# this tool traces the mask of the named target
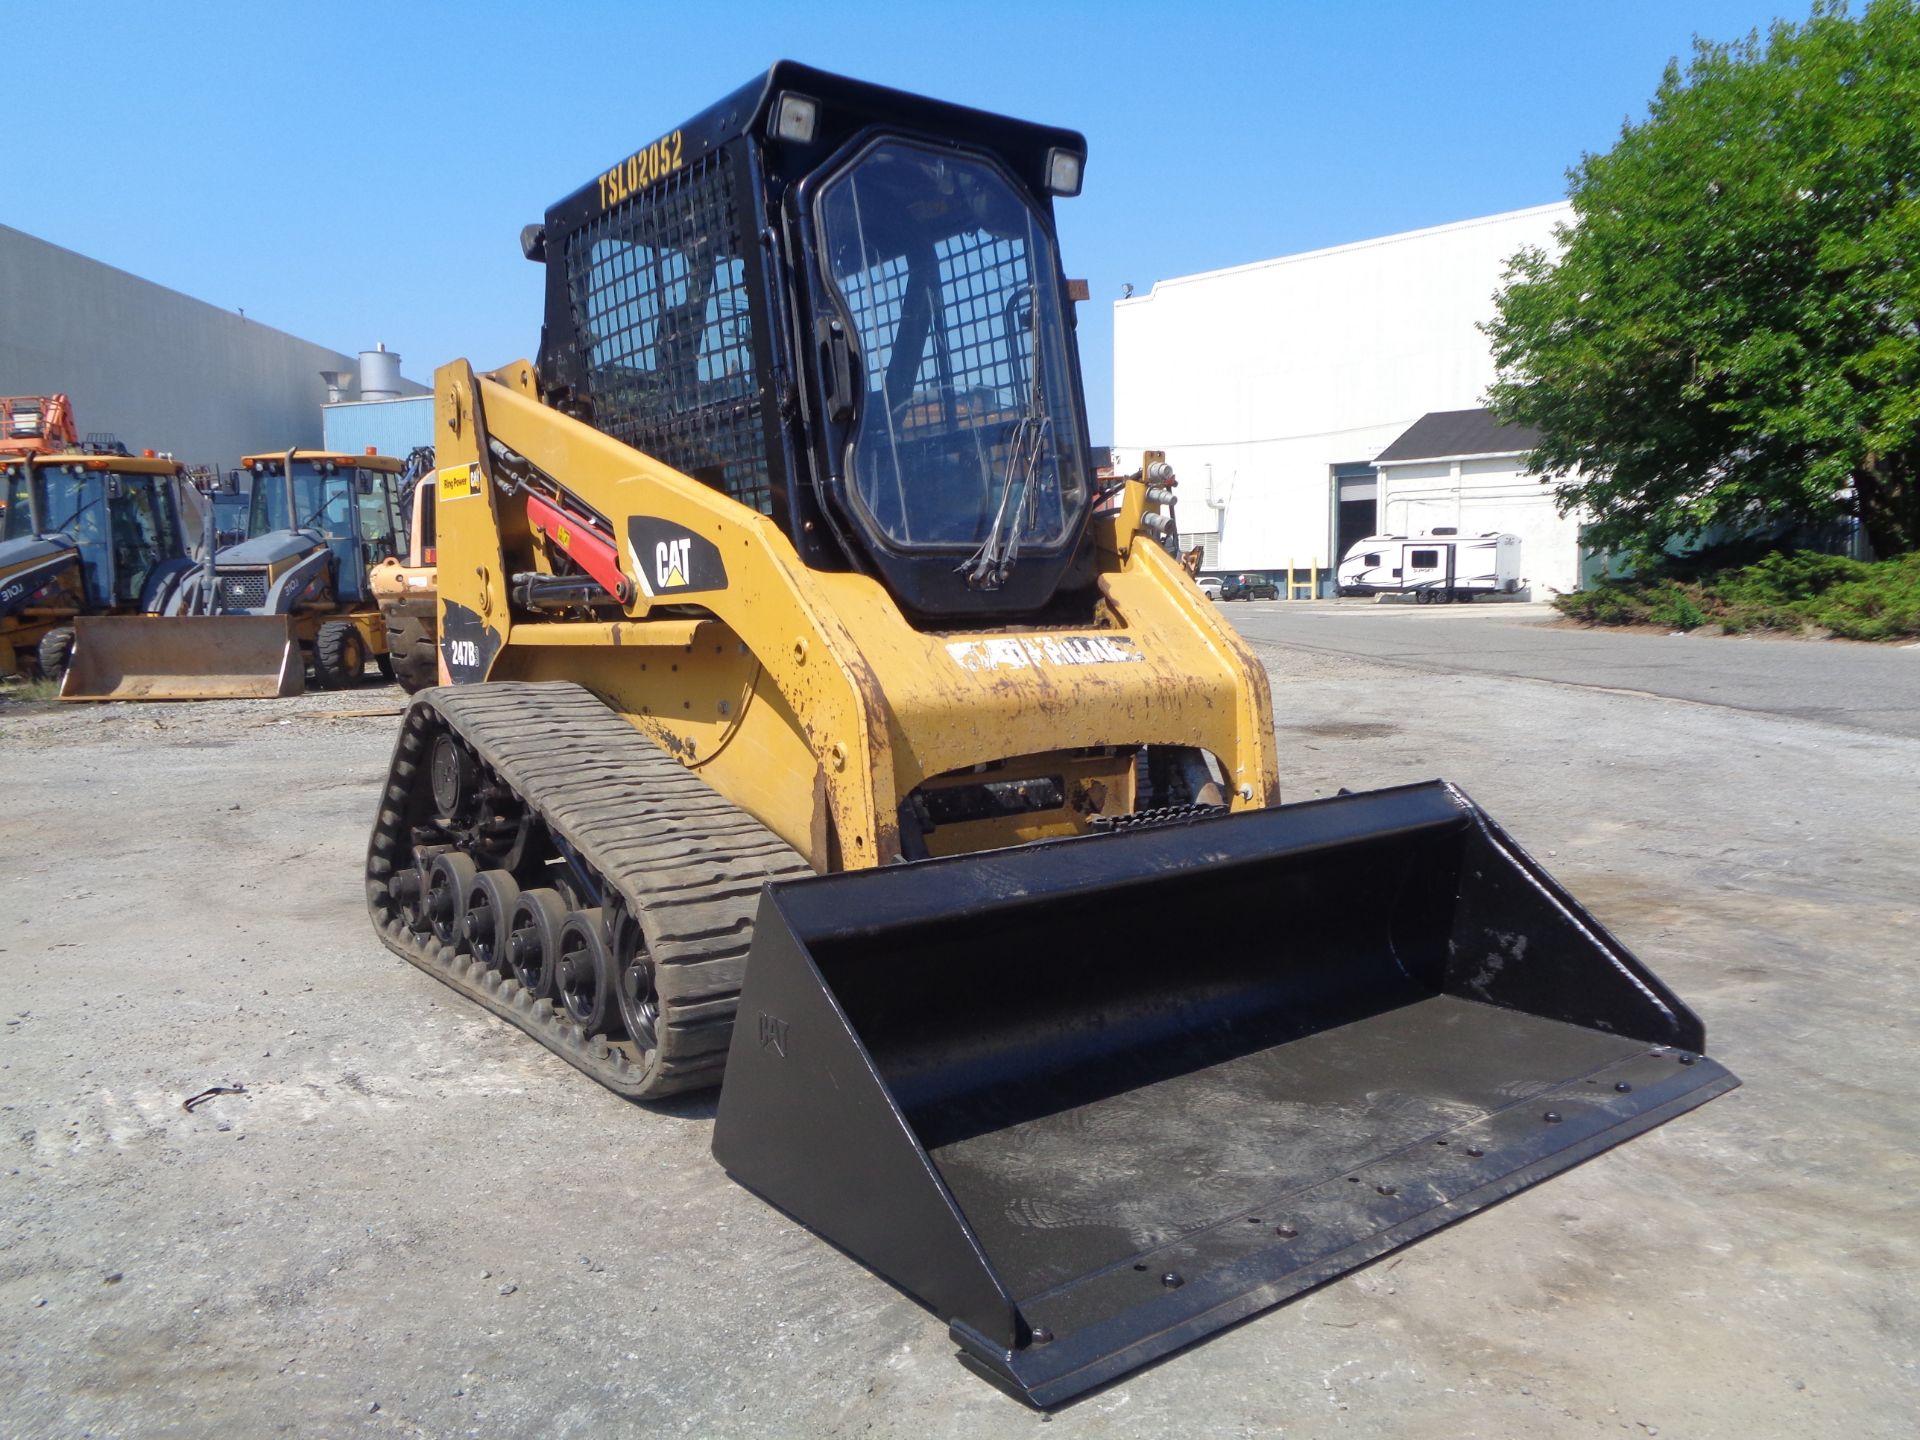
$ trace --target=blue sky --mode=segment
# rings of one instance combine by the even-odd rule
[[[304,337],[350,352],[384,340],[417,379],[456,355],[490,366],[536,349],[540,319],[539,269],[519,258],[517,233],[562,195],[782,57],[1083,131],[1091,143],[1085,193],[1059,211],[1066,270],[1092,285],[1079,326],[1093,440],[1111,438],[1111,302],[1132,284],[1557,200],[1581,152],[1608,148],[1624,118],[1640,116],[1668,58],[1688,52],[1693,34],[1733,40],[1783,12],[1762,0],[1507,0],[1172,4],[922,3],[754,4],[386,3],[14,4],[14,22],[31,21],[31,53],[10,25],[4,223]]]

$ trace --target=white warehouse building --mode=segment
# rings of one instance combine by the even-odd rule
[[[1571,206],[1558,203],[1155,283],[1150,292],[1115,302],[1115,463],[1129,470],[1145,449],[1165,450],[1179,480],[1178,522],[1185,546],[1202,545],[1207,570],[1320,573],[1323,594],[1345,548],[1366,535],[1458,526],[1463,532],[1511,531],[1524,537],[1522,564],[1534,597],[1578,587],[1581,566],[1578,518],[1557,516],[1550,487],[1523,469],[1531,437],[1500,428],[1480,410],[1495,371],[1487,337],[1482,332],[1509,257],[1526,246],[1553,247],[1555,226],[1572,222]]]

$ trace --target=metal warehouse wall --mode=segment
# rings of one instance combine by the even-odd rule
[[[322,411],[325,449],[357,453],[372,445],[382,454],[405,458],[414,447],[433,444],[433,396],[429,394],[393,400],[363,401],[325,405]]]
[[[1150,293],[1115,302],[1115,459],[1121,471],[1137,463],[1141,448],[1164,448],[1181,481],[1179,518],[1183,531],[1210,529],[1209,497],[1222,508],[1217,564],[1228,569],[1273,569],[1328,561],[1332,537],[1331,467],[1370,460],[1426,412],[1479,407],[1494,371],[1486,339],[1475,326],[1488,318],[1506,260],[1524,245],[1551,246],[1554,226],[1572,219],[1571,206],[1555,204],[1157,283]]]
[[[0,224],[0,394],[69,393],[80,431],[110,431],[131,448],[170,452],[187,463],[231,467],[243,453],[321,443],[322,369],[356,371],[358,358],[317,346]]]

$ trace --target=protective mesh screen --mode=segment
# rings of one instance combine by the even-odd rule
[[[1031,359],[1030,294],[1027,247],[1017,238],[1004,238],[975,230],[945,237],[934,243],[939,287],[937,321],[927,332],[906,392],[931,391],[944,384],[978,420],[1006,406],[1018,406]],[[843,288],[861,338],[869,389],[878,390],[889,381],[906,298],[908,264],[897,256],[844,279]],[[935,405],[925,405],[901,417],[906,428],[953,422]],[[944,340],[947,375],[940,375],[938,347]]]
[[[587,356],[588,385],[596,427],[765,513],[771,513],[771,493],[760,397],[753,357],[753,323],[732,165],[725,152],[716,152],[585,225],[568,238],[566,258],[575,332]]]
[[[995,567],[1024,545],[1053,545],[1066,535],[1087,482],[1055,261],[1042,213],[992,164],[899,141],[876,142],[825,184],[817,202],[818,243],[858,344],[864,386],[848,469],[864,515],[894,543],[911,546],[991,545]]]

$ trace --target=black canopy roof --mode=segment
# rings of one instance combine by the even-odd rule
[[[676,160],[688,164],[741,135],[757,136],[761,144],[804,169],[869,124],[887,123],[994,150],[1038,193],[1044,189],[1044,156],[1055,147],[1086,157],[1086,140],[1078,131],[1030,122],[840,76],[789,60],[781,60],[763,74],[666,134],[677,134]],[[767,135],[767,118],[782,93],[799,92],[819,103],[818,130],[813,144],[801,145],[774,141]],[[590,181],[549,209],[545,226],[550,236],[562,235],[605,207],[598,181]]]

